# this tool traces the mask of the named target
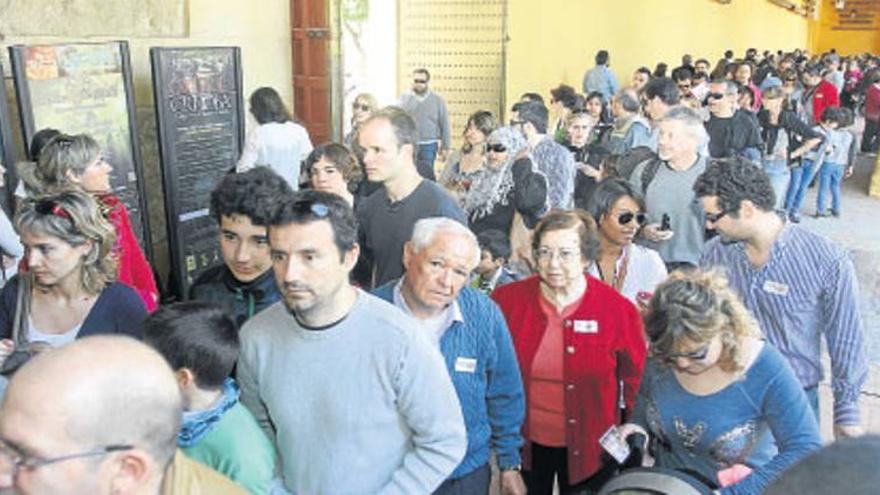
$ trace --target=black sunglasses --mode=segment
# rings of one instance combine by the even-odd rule
[[[498,143],[494,143],[496,144],[488,144],[486,147],[487,151],[491,152],[502,153],[506,152],[507,150],[506,146],[504,144]]]
[[[626,225],[635,220],[638,225],[641,226],[645,224],[646,220],[646,214],[642,213],[625,212],[620,214],[617,218],[617,222],[621,225]]]
[[[330,207],[326,204],[322,202],[309,199],[301,199],[294,202],[292,206],[299,214],[311,214],[319,218],[325,218],[329,216],[330,212]]]
[[[71,215],[61,206],[53,200],[46,199],[37,201],[34,205],[34,210],[41,215],[52,215],[67,219],[71,219]]]
[[[368,111],[370,110],[370,106],[365,104],[354,103],[352,106],[354,110]]]
[[[723,93],[710,93],[706,96],[710,99],[721,99],[725,97],[727,95]]]
[[[717,213],[706,213],[705,216],[706,220],[711,223],[716,223],[725,216],[731,212],[723,210]]]
[[[428,81],[427,80],[415,79],[412,81],[416,84],[427,84]]]

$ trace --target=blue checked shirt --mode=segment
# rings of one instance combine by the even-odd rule
[[[865,343],[858,308],[858,292],[853,265],[845,251],[827,239],[797,226],[787,224],[773,246],[769,261],[762,267],[755,269],[747,258],[743,242],[725,245],[717,237],[708,242],[701,260],[702,267],[719,266],[725,268],[731,285],[757,319],[765,336],[787,359],[805,388],[816,386],[822,378],[820,338],[825,335],[831,360],[834,407],[834,423],[844,425],[859,423],[859,393],[868,373]]]

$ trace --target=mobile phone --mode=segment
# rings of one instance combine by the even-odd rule
[[[669,215],[665,213],[662,215],[661,224],[659,230],[662,231],[667,231],[671,230],[670,219]]]

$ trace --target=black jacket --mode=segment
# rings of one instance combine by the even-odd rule
[[[272,268],[268,270],[253,281],[248,283],[239,282],[231,273],[225,263],[211,268],[201,274],[190,288],[190,298],[195,300],[215,303],[224,309],[229,316],[233,318],[239,328],[250,317],[276,302],[280,300],[280,294],[276,285]]]

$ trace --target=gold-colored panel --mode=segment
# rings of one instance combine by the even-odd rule
[[[454,147],[459,146],[459,138],[469,115],[478,110],[488,110],[499,117],[503,106],[504,68],[504,20],[506,0],[399,0],[398,71],[401,91],[411,87],[411,74],[414,69],[424,67],[431,72],[431,89],[446,99],[451,121]]]

